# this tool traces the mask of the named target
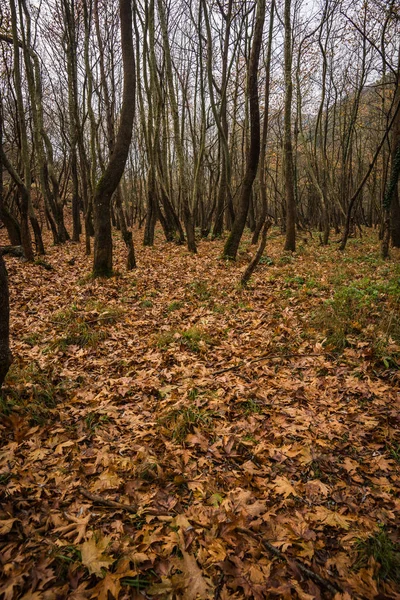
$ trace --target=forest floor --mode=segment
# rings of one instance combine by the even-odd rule
[[[400,598],[400,370],[400,254],[394,250],[389,261],[380,260],[376,231],[350,241],[342,255],[336,243],[320,248],[317,235],[299,241],[296,254],[284,253],[282,236],[273,229],[264,256],[247,289],[240,289],[239,280],[254,250],[245,237],[236,263],[221,260],[222,241],[200,241],[198,256],[191,256],[184,247],[165,243],[159,233],[154,249],[141,246],[141,233],[136,233],[137,270],[127,273],[124,266],[125,249],[115,236],[115,276],[106,280],[91,280],[91,258],[85,257],[83,244],[50,247],[43,261],[31,264],[6,256],[10,288],[13,363],[0,398],[0,561],[1,569],[0,598],[41,600],[101,598],[239,599]]]

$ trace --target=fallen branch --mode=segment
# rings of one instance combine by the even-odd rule
[[[5,255],[10,255],[16,257],[24,258],[24,252],[22,246],[18,245],[19,246],[4,246],[0,248],[0,253],[3,257]]]
[[[103,498],[102,496],[93,494],[88,491],[82,487],[79,487],[79,492],[88,499],[92,501],[93,503],[121,510],[121,509],[132,514],[137,514],[137,506],[133,505],[128,505],[118,502]]]
[[[277,354],[273,355],[267,354],[257,357],[248,361],[241,361],[235,365],[218,370],[213,372],[214,376],[230,371],[238,369],[245,365],[250,365],[263,360],[267,360],[272,359],[279,358],[283,359],[295,357],[303,358],[312,357],[329,357],[334,358],[328,353],[311,353],[307,354],[295,353],[290,353],[288,354]]]
[[[78,489],[80,493],[95,504],[124,511],[136,515],[138,512],[138,507],[135,505],[129,505],[103,498],[102,496],[93,494],[84,488],[80,486]],[[160,511],[156,509],[145,509],[143,512],[148,515],[157,516],[172,516],[172,514],[168,512],[164,511]]]
[[[249,536],[261,542],[265,549],[287,563],[290,567],[294,566],[302,573],[314,581],[333,594],[342,593],[343,591],[337,583],[332,583],[309,568],[305,566],[302,562],[289,558],[283,553],[269,542],[262,537],[261,534],[257,534],[247,529],[238,527],[235,529],[239,532]]]

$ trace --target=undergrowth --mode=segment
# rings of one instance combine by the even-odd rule
[[[320,308],[314,313],[313,322],[315,327],[323,331],[326,336],[326,347],[331,350],[341,352],[347,347],[362,342],[369,344],[373,356],[387,367],[394,363],[400,355],[400,316],[399,312],[400,296],[400,287],[399,272],[395,277],[391,276],[390,280],[365,278],[345,284],[342,276],[332,297],[324,302]]]
[[[178,443],[183,443],[188,434],[195,432],[194,431],[196,427],[209,433],[213,428],[213,415],[212,411],[194,406],[170,410],[167,414],[159,418],[158,423],[163,433]]]
[[[390,580],[400,584],[400,544],[393,542],[385,530],[381,530],[362,541],[358,542],[357,546],[358,556],[354,567],[357,569],[367,566],[371,556],[379,565],[378,578],[384,580]]]
[[[0,415],[9,416],[13,411],[28,416],[31,422],[42,424],[51,416],[52,410],[56,407],[61,395],[64,391],[64,386],[62,382],[55,383],[50,373],[41,370],[39,366],[34,362],[27,364],[22,364],[14,361],[9,371],[3,388],[0,393]]]
[[[159,334],[156,338],[156,344],[158,348],[165,349],[169,346],[174,343],[180,344],[187,349],[193,352],[199,353],[209,345],[213,343],[212,338],[203,330],[197,327],[191,327],[186,330],[170,330]]]

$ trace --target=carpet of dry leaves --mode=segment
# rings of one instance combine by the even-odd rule
[[[142,248],[140,232],[136,234],[137,270],[127,273],[124,267],[124,249],[117,235],[115,241],[116,276],[107,280],[90,279],[91,259],[85,256],[83,245],[49,246],[43,263],[27,264],[16,258],[6,257],[10,281],[13,365],[4,387],[1,406],[0,489],[0,599],[15,600],[162,598],[186,599],[298,598],[303,599],[400,598],[397,583],[379,577],[380,565],[372,557],[360,564],[358,550],[361,542],[383,528],[396,541],[400,519],[399,438],[399,393],[398,364],[378,361],[355,327],[343,352],[335,354],[324,341],[325,328],[316,326],[313,315],[332,296],[338,273],[352,282],[367,275],[384,277],[400,257],[381,262],[375,235],[351,242],[342,256],[334,243],[322,249],[315,238],[302,241],[295,256],[284,254],[280,233],[274,230],[266,248],[269,258],[259,265],[247,290],[237,284],[254,250],[245,239],[237,263],[221,260],[222,241],[201,241],[197,257],[158,236],[155,248]]]

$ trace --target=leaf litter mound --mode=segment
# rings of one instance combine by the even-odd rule
[[[381,262],[372,239],[351,240],[347,254],[339,255],[334,247],[321,248],[312,239],[293,255],[283,254],[281,237],[273,231],[265,256],[246,290],[237,285],[254,249],[244,240],[237,263],[221,261],[222,242],[200,242],[198,257],[159,239],[154,249],[143,249],[137,236],[138,270],[127,273],[124,268],[124,250],[116,238],[116,276],[103,281],[89,278],[91,264],[79,244],[49,249],[46,261],[53,269],[7,257],[10,284],[13,363],[1,396],[0,511],[1,597],[34,599],[217,598],[224,599],[261,598],[399,598],[399,466],[400,462],[397,322],[399,272],[395,261]]]

